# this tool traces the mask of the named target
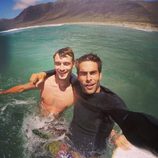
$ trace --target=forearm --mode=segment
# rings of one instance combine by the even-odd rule
[[[17,93],[24,91],[24,89],[23,88],[19,86],[14,86],[16,87],[13,87],[9,89],[1,91],[0,90],[0,94],[4,94]]]
[[[34,85],[30,83],[26,83],[26,84],[15,86],[10,88],[6,90],[0,91],[0,94],[5,94],[18,93],[28,90],[35,88],[35,86]]]

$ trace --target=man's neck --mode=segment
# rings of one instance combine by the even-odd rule
[[[63,91],[68,87],[70,86],[70,76],[65,79],[64,80],[60,79],[55,75],[55,79],[57,84],[58,84],[60,89]]]

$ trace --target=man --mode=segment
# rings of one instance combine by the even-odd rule
[[[68,107],[73,104],[74,100],[72,87],[70,83],[70,81],[72,78],[71,74],[74,63],[74,54],[71,48],[67,47],[61,49],[56,52],[55,53],[53,57],[54,58],[55,74],[47,78],[41,83],[36,85],[31,82],[30,82],[20,85],[13,87],[7,90],[0,91],[0,94],[5,94],[16,93],[34,89],[38,89],[40,90],[40,94],[41,104],[40,102],[41,111],[42,115],[46,116],[50,115],[55,116],[59,115],[62,112]]]
[[[100,85],[101,75],[102,77],[101,71],[102,65],[101,61],[99,57],[93,54],[86,54],[78,59],[76,64],[78,79],[72,85],[74,89],[75,100],[74,107],[74,113],[72,121],[70,125],[70,132],[68,135],[69,140],[68,141],[71,146],[73,150],[78,152],[85,157],[92,157],[98,155],[102,155],[106,147],[106,143],[108,139],[113,128],[114,122],[111,118],[109,114],[105,114],[100,110],[96,109],[96,106],[101,107],[107,108],[111,107],[114,109],[118,108],[121,109],[126,109],[126,107],[122,100],[115,94],[106,88]],[[116,133],[112,134],[118,137],[120,137]],[[32,80],[37,79],[35,75]]]
[[[138,146],[147,149],[149,149],[153,152],[158,153],[158,120],[155,118],[149,115],[141,113],[128,111],[125,106],[122,100],[115,94],[106,88],[100,85],[101,76],[101,70],[102,64],[100,58],[93,54],[86,54],[79,58],[76,65],[77,69],[78,81],[73,86],[75,90],[75,97],[76,99],[74,109],[74,115],[70,127],[70,133],[69,137],[71,141],[74,148],[86,157],[101,155],[104,150],[106,146],[106,141],[109,136],[113,126],[114,121],[116,121],[123,131],[123,132],[132,143]],[[114,135],[114,137],[118,137],[118,135]]]
[[[71,48],[67,47],[61,49],[56,52],[55,53],[53,57],[54,58],[54,62],[55,74],[47,78],[41,83],[37,85],[36,83],[36,85],[30,82],[20,85],[11,88],[7,90],[0,91],[0,94],[5,94],[16,93],[25,91],[29,90],[38,89],[40,90],[40,107],[41,115],[45,117],[39,117],[39,115],[27,116],[24,120],[23,126],[22,129],[24,132],[27,139],[26,138],[27,143],[25,148],[29,151],[32,156],[33,153],[33,157],[38,157],[39,154],[40,156],[44,153],[43,149],[39,150],[39,147],[43,146],[41,144],[47,143],[47,139],[52,138],[58,138],[58,137],[63,135],[67,129],[67,126],[65,125],[65,121],[64,119],[60,117],[60,121],[59,119],[57,120],[53,118],[58,116],[66,109],[71,105],[73,104],[74,100],[73,90],[70,81],[74,79],[73,78],[71,74],[74,63],[74,54]]]
[[[125,109],[126,107],[123,101],[115,94],[106,88],[101,86],[100,87],[100,83],[102,75],[101,73],[102,65],[101,61],[99,57],[93,54],[86,54],[78,59],[76,64],[78,81],[73,85],[75,93],[75,99],[74,113],[72,121],[70,127],[70,135],[69,137],[75,149],[79,152],[86,157],[89,157],[98,155],[102,155],[102,154],[106,148],[106,143],[108,139],[113,128],[114,123],[110,116],[104,113],[96,108],[93,108],[93,106],[98,108],[103,107],[110,107],[114,108],[116,107],[121,109]]]

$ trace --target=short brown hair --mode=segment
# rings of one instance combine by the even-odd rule
[[[97,63],[99,72],[101,72],[102,68],[102,62],[100,58],[100,56],[99,58],[96,54],[90,53],[88,54],[86,54],[77,59],[76,58],[76,63],[75,64],[77,71],[77,75],[79,72],[79,64],[85,61],[92,61]]]
[[[61,57],[66,57],[67,55],[71,57],[72,57],[72,61],[74,61],[74,53],[70,47],[67,47],[60,49],[58,51],[57,50],[53,56],[54,60],[55,58],[55,57],[57,54]]]

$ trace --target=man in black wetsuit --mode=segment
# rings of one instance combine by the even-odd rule
[[[124,102],[115,94],[108,89],[100,85],[102,64],[100,58],[93,54],[87,54],[82,56],[77,60],[76,64],[78,79],[79,80],[74,83],[73,84],[76,101],[75,102],[73,117],[72,121],[70,125],[70,133],[69,137],[72,142],[75,149],[85,156],[88,157],[102,154],[106,147],[106,143],[109,136],[113,128],[114,122],[108,114],[103,113],[103,109],[107,109],[112,107],[112,109],[126,109]]]
[[[74,108],[74,113],[70,128],[71,133],[69,137],[73,143],[73,146],[81,153],[87,157],[89,157],[97,155],[101,155],[104,151],[106,147],[106,141],[109,136],[111,132],[113,127],[114,121],[120,126],[123,132],[129,141],[136,146],[144,148],[149,150],[156,154],[158,153],[158,120],[152,116],[142,113],[134,112],[127,110],[126,106],[122,100],[114,93],[108,89],[100,85],[102,64],[100,58],[93,54],[87,54],[82,56],[77,60],[76,64],[78,80],[73,84],[75,95],[76,100]]]

